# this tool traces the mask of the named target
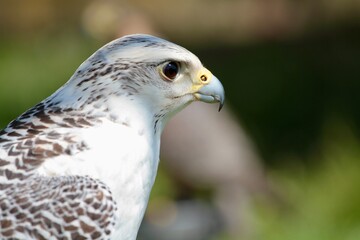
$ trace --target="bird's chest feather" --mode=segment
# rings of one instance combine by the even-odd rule
[[[48,160],[43,164],[39,170],[40,173],[48,175],[88,175],[100,180],[109,186],[117,203],[118,211],[117,232],[123,236],[127,234],[134,234],[129,229],[136,229],[140,224],[145,211],[151,189],[155,179],[158,164],[159,154],[159,140],[146,134],[142,129],[135,128],[126,125],[107,123],[98,128],[84,129],[79,131],[78,135],[79,141],[83,141],[86,150],[76,153],[72,156],[63,156]]]

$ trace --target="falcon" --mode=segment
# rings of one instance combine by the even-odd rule
[[[159,162],[160,134],[170,117],[195,100],[211,103],[219,103],[221,108],[224,102],[224,89],[219,80],[203,66],[198,58],[186,49],[165,40],[149,35],[135,34],[117,39],[100,48],[81,65],[67,83],[50,96],[21,115],[0,132],[0,239],[101,239],[134,240],[145,212],[151,189],[155,180]],[[191,124],[202,124],[200,121]]]

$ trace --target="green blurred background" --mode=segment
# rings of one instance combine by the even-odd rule
[[[0,0],[0,128],[24,111],[53,92],[66,81],[80,64],[97,49],[110,40],[128,33],[140,32],[156,34],[182,45],[198,55],[204,63],[224,84],[227,96],[227,105],[231,107],[253,141],[263,162],[267,178],[277,195],[276,200],[260,197],[253,201],[254,213],[249,221],[253,229],[250,235],[229,236],[225,231],[214,235],[213,239],[291,239],[295,240],[344,239],[351,240],[360,239],[360,111],[358,107],[360,100],[360,2],[356,0],[219,0],[175,1],[171,0],[99,1],[54,1],[46,0],[10,1]],[[158,195],[172,197],[171,193],[173,186],[166,169],[162,168],[151,199]]]

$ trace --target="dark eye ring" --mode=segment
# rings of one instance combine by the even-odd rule
[[[169,61],[171,62],[168,62],[164,65],[163,66],[161,72],[163,76],[166,80],[170,80],[171,81],[175,79],[178,75],[180,70],[180,65],[179,63],[174,61]]]

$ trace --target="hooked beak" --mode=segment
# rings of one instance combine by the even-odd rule
[[[202,101],[208,103],[215,103],[219,102],[220,103],[219,107],[219,111],[221,110],[224,104],[225,98],[225,94],[224,89],[220,81],[214,76],[213,75],[211,81],[209,84],[205,85],[198,90],[198,91],[194,93],[195,98],[200,101]]]

